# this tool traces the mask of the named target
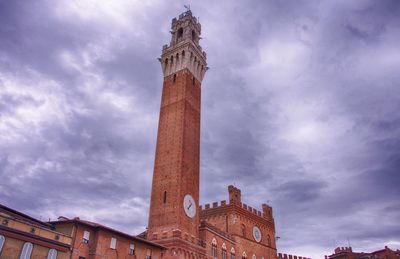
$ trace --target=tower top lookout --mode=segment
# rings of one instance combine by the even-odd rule
[[[164,77],[168,76],[186,68],[190,71],[197,80],[201,82],[207,69],[208,69],[206,61],[206,55],[199,43],[201,32],[201,25],[193,15],[191,10],[187,10],[179,15],[178,18],[173,18],[171,24],[171,40],[169,45],[163,45],[162,54],[160,60],[163,69]]]

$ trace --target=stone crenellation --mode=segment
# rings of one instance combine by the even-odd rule
[[[278,253],[278,259],[311,259],[311,258],[294,255],[281,253]]]
[[[263,211],[260,211],[244,203],[237,203],[236,205],[251,213],[256,215],[257,216],[265,218],[271,218],[272,214],[271,207],[265,204],[261,205],[263,206]],[[228,204],[226,200],[223,200],[219,202],[214,202],[211,204],[208,203],[204,205],[200,205],[199,208],[200,211],[206,211],[212,209],[222,208],[230,205],[234,205],[235,204],[230,203]]]
[[[352,247],[337,247],[334,251],[336,252],[334,253],[347,252],[352,252]]]

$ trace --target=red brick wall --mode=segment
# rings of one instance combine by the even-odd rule
[[[221,230],[226,232],[234,237],[235,241],[236,258],[240,259],[243,252],[246,252],[248,259],[252,259],[253,253],[257,259],[273,259],[277,258],[275,238],[275,231],[273,219],[265,218],[252,210],[247,207],[244,210],[244,205],[240,204],[231,204],[227,205],[223,204],[219,205],[214,203],[212,207],[208,206],[202,210],[201,219]],[[259,244],[253,239],[253,226],[257,226],[262,231],[262,238]],[[245,226],[245,236],[242,236],[241,226]],[[268,235],[270,239],[270,244],[268,241]],[[208,245],[211,241],[207,239]]]
[[[216,238],[217,244],[217,254],[219,259],[223,258],[222,257],[222,246],[225,242],[227,254],[227,259],[231,259],[230,258],[232,246],[235,250],[235,254],[238,255],[235,244],[232,240],[230,240],[207,229],[203,229],[199,232],[201,237],[205,242],[205,247],[207,256],[211,259],[212,257],[211,250],[212,244],[212,240]],[[237,259],[241,258],[236,256]]]
[[[183,207],[183,197],[187,194],[191,194],[198,206],[199,196],[199,163],[200,141],[200,83],[196,80],[193,81],[193,77],[189,70],[185,69],[176,73],[174,83],[174,75],[168,76],[164,80],[159,122],[157,142],[150,208],[148,238],[154,239],[153,233],[158,233],[158,239],[161,238],[162,232],[166,231],[170,232],[174,229],[179,229],[184,233],[198,237],[198,229],[199,215],[198,210],[194,219],[188,218],[184,212]],[[165,204],[163,197],[166,190],[167,198]]]

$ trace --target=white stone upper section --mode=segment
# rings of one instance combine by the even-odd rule
[[[193,16],[190,10],[181,14],[178,19],[174,18],[172,21],[171,30],[172,35],[170,45],[163,45],[162,55],[160,59],[164,76],[166,77],[186,68],[190,71],[197,80],[201,82],[208,68],[206,61],[206,53],[202,49],[199,43],[201,31],[201,26]]]

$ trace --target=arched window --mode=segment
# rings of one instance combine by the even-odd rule
[[[247,255],[244,251],[242,254],[242,259],[247,259]]]
[[[217,242],[215,238],[213,238],[211,246],[211,254],[212,258],[217,258]]]
[[[183,28],[179,28],[178,31],[178,32],[177,36],[178,40],[182,38],[183,34]]]
[[[252,259],[257,259],[255,254],[253,254]]]
[[[182,53],[182,57],[186,56],[185,55],[185,51],[183,49]]]
[[[196,34],[194,30],[192,30],[192,40],[194,41],[196,37]]]
[[[164,191],[163,200],[164,205],[166,202],[167,197],[167,193],[168,192]],[[174,76],[175,78],[175,75]],[[175,79],[174,78],[174,80],[175,80]]]
[[[56,259],[57,257],[57,250],[54,249],[50,249],[48,252],[48,254],[47,259]]]
[[[223,243],[222,248],[222,259],[227,259],[227,256],[226,245],[227,244]]]
[[[32,243],[27,242],[25,243],[24,243],[21,253],[20,258],[18,259],[30,259],[30,258],[32,251],[33,247]]]
[[[0,236],[0,253],[2,250],[3,246],[5,242],[5,237],[1,235]]]
[[[246,228],[244,224],[242,224],[241,227],[241,235],[244,237],[246,237]]]
[[[174,74],[173,77],[173,83],[175,83],[176,79],[176,74]]]
[[[229,259],[235,259],[235,250],[232,246],[230,253],[231,251],[231,258]]]

